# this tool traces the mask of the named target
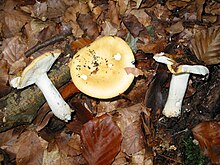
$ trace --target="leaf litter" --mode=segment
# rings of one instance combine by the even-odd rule
[[[138,0],[134,1],[124,0],[115,1],[95,0],[78,1],[62,0],[25,1],[7,0],[0,3],[0,51],[0,93],[2,98],[11,91],[9,83],[10,78],[18,74],[35,58],[39,56],[39,52],[33,52],[30,57],[26,57],[26,52],[36,45],[47,41],[62,32],[62,28],[67,25],[71,28],[72,36],[68,36],[62,41],[49,45],[44,49],[61,48],[67,54],[69,48],[74,53],[81,48],[89,44],[97,38],[106,35],[115,35],[123,38],[133,50],[136,60],[136,69],[126,68],[127,72],[136,75],[135,82],[127,92],[114,99],[106,100],[93,99],[80,93],[75,87],[66,86],[60,91],[69,104],[77,109],[70,123],[63,123],[52,116],[46,104],[38,111],[38,117],[33,124],[10,129],[0,134],[1,163],[32,164],[115,164],[184,164],[183,155],[184,149],[180,141],[187,136],[194,137],[205,156],[209,158],[204,164],[211,162],[218,164],[220,160],[219,152],[220,146],[218,128],[220,104],[219,100],[220,78],[219,70],[220,54],[219,5],[219,1],[191,0],[184,0],[150,1]],[[183,112],[179,118],[167,119],[161,113],[167,97],[170,78],[170,73],[161,65],[152,60],[153,54],[162,51],[172,54],[173,58],[185,56],[208,66],[210,70],[209,78],[204,80],[198,76],[190,77],[190,85],[183,103]]]

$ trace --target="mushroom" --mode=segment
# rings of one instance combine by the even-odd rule
[[[62,52],[58,49],[55,50],[47,52],[33,60],[30,65],[27,66],[22,73],[20,77],[13,78],[10,82],[10,85],[15,88],[20,89],[24,88],[30,85],[35,84],[39,87],[48,103],[51,109],[55,116],[62,120],[67,121],[71,119],[71,112],[73,111],[69,106],[63,99],[59,92],[58,91],[54,86],[49,78],[48,79],[47,72],[48,72],[55,61],[59,56]]]
[[[70,71],[73,82],[80,91],[92,97],[104,99],[112,98],[121,94],[127,90],[132,83],[135,75],[126,72],[125,68],[135,68],[134,63],[135,59],[131,49],[126,42],[122,39],[118,37],[114,36],[105,36],[96,40],[88,46],[81,49],[76,53],[70,63]]]
[[[205,75],[209,74],[209,71],[207,67],[200,65],[178,65],[174,70],[174,65],[177,64],[174,60],[168,57],[167,57],[165,53],[161,52],[162,53],[155,54],[153,58],[158,62],[166,64],[168,68],[172,74],[169,91],[167,100],[166,102],[162,113],[168,118],[173,117],[177,117],[180,115],[181,111],[182,102],[187,88],[188,82],[189,77],[190,73],[197,74],[205,76]]]

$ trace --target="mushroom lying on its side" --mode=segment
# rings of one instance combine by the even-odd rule
[[[20,89],[30,85],[35,84],[39,87],[48,103],[51,109],[55,116],[62,120],[67,121],[71,119],[71,112],[74,112],[73,111],[69,106],[63,99],[59,92],[58,91],[54,86],[49,78],[48,79],[47,72],[48,72],[55,61],[59,56],[61,53],[61,51],[57,49],[58,50],[51,51],[44,54],[33,60],[32,63],[25,68],[20,77],[13,78],[10,82],[10,85],[15,88]]]
[[[166,55],[166,54],[162,52],[162,53],[155,54],[153,58],[158,62],[166,64],[168,68],[172,74],[169,91],[168,97],[164,108],[162,113],[167,117],[177,117],[180,115],[181,111],[182,102],[187,88],[188,82],[189,77],[190,73],[197,74],[205,76],[205,75],[209,74],[209,71],[207,67],[200,65],[180,65],[175,69],[173,69],[172,65],[176,63],[175,61],[164,55]]]

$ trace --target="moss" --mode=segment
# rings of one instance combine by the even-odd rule
[[[205,165],[207,163],[208,159],[204,156],[199,147],[199,146],[193,143],[193,139],[192,137],[188,135],[189,136],[185,136],[182,141],[182,145],[183,149],[182,148],[183,154],[183,161],[184,165]]]

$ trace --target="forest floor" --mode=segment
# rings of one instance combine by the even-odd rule
[[[220,2],[216,0],[111,0],[38,0],[0,0],[0,120],[0,164],[7,164],[29,165],[33,164],[58,165],[62,164],[119,165],[127,164],[148,165],[182,164],[195,165],[220,164],[220,64]],[[136,70],[131,71],[135,76],[133,83],[126,92],[116,97],[108,99],[100,99],[89,96],[79,91],[71,80],[68,67],[71,60],[78,50],[93,43],[96,39],[105,36],[117,36],[123,39],[132,49],[135,59]],[[76,111],[72,113],[72,119],[68,122],[60,120],[52,114],[40,91],[34,85],[20,90],[10,87],[10,81],[21,74],[25,67],[42,54],[55,49],[60,49],[62,53],[52,68],[54,76],[53,80],[63,97],[70,107]],[[168,57],[175,61],[172,70],[177,70],[180,65],[201,65],[209,69],[209,74],[205,76],[193,74],[189,76],[188,86],[182,103],[181,114],[177,117],[166,117],[162,112],[168,96],[172,74],[165,64],[160,63],[154,60],[154,55],[164,51]],[[62,74],[67,79],[59,78]],[[9,101],[12,96],[15,101]],[[30,95],[33,99],[27,99]],[[19,101],[26,98],[26,101]]]

